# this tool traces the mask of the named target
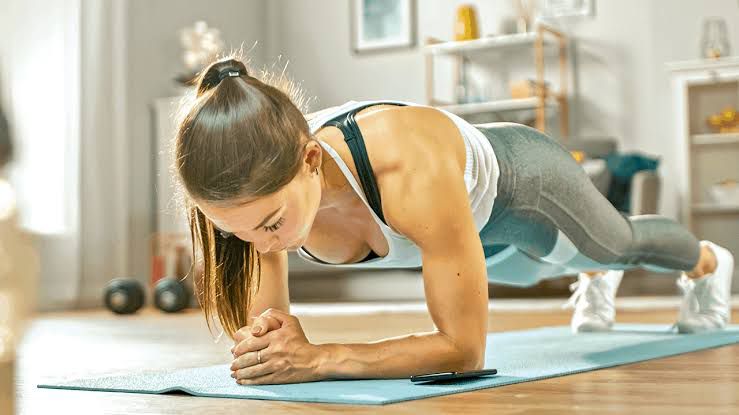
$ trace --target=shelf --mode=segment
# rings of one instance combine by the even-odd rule
[[[523,110],[535,110],[535,128],[543,132],[547,131],[546,107],[556,107],[559,111],[561,137],[569,136],[569,112],[567,88],[568,80],[567,72],[568,60],[567,52],[569,45],[568,36],[556,29],[540,22],[532,32],[507,35],[485,36],[481,38],[463,41],[444,41],[431,37],[426,37],[426,44],[421,48],[425,58],[426,84],[426,102],[435,107],[458,115],[462,115]],[[434,58],[439,55],[451,56],[455,62],[456,74],[453,84],[458,85],[463,82],[468,61],[477,52],[532,48],[536,72],[536,85],[545,85],[545,72],[546,50],[549,45],[558,47],[558,57],[560,80],[558,92],[550,91],[549,97],[543,101],[541,96],[521,99],[506,99],[460,104],[437,101],[434,92]],[[555,41],[546,37],[554,37]]]
[[[530,97],[532,98],[513,99],[499,100],[475,103],[458,104],[450,105],[441,105],[436,107],[453,113],[459,115],[465,115],[489,112],[496,112],[514,110],[531,110],[536,109],[539,97]],[[557,103],[555,98],[549,98],[546,102],[546,106],[555,106]]]
[[[471,40],[461,41],[451,41],[427,45],[423,47],[423,53],[433,55],[462,54],[466,52],[490,50],[500,50],[524,47],[525,46],[532,46],[536,40],[537,36],[536,32],[529,32],[517,34],[490,36]],[[544,39],[544,44],[547,45],[553,44],[550,40]]]
[[[739,205],[721,205],[713,203],[701,203],[697,204],[693,204],[692,206],[694,214],[714,214],[735,213],[739,213]]]
[[[698,146],[711,145],[734,144],[739,144],[739,133],[718,133],[714,134],[697,134],[691,136],[691,140],[692,144]]]
[[[710,70],[735,66],[739,65],[739,56],[730,56],[717,59],[705,59],[669,62],[665,64],[667,70],[672,71]]]

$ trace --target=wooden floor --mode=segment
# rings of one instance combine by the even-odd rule
[[[370,413],[385,411],[392,413],[468,413],[511,414],[532,413],[567,414],[574,412],[691,415],[739,413],[739,345],[724,347],[630,365],[544,380],[380,406],[324,404],[240,399],[205,398],[179,395],[159,395],[40,389],[35,385],[70,378],[148,370],[162,370],[230,363],[230,340],[224,338],[217,344],[208,332],[204,320],[196,309],[172,316],[148,309],[134,316],[120,317],[103,310],[41,314],[29,325],[18,352],[17,375],[17,410],[19,414],[75,413],[118,414],[126,413],[147,414],[206,413],[210,415],[238,413],[333,413],[337,412]],[[392,315],[380,314],[325,316],[308,313],[298,315],[310,340],[315,343],[369,341],[433,328],[430,318],[423,313],[415,311],[395,311]],[[489,331],[501,331],[569,323],[570,311],[546,311],[508,312],[492,310]],[[618,310],[618,322],[673,323],[677,310],[630,311]],[[739,321],[739,312],[734,311],[733,321]]]

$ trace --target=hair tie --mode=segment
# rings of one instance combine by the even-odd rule
[[[219,84],[224,78],[229,77],[237,77],[241,76],[241,73],[238,71],[232,71],[228,70],[230,71],[225,71],[219,74]]]

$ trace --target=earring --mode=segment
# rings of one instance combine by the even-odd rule
[[[319,174],[319,170],[318,166],[315,170],[315,175],[318,175]]]

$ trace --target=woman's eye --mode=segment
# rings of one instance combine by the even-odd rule
[[[268,226],[264,227],[265,230],[271,232],[273,232],[277,230],[282,225],[284,221],[284,217],[281,217],[275,224]]]

